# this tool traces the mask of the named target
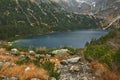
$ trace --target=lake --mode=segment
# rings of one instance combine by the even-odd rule
[[[78,31],[62,32],[53,33],[44,35],[39,35],[26,37],[22,39],[17,40],[13,42],[13,46],[16,46],[26,48],[33,48],[42,47],[53,48],[65,46],[69,46],[77,48],[83,48],[85,46],[86,42],[89,42],[93,39],[98,39],[102,36],[106,35],[108,32],[109,31],[101,30],[80,30]]]

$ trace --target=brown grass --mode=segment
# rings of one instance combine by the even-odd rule
[[[4,48],[0,48],[0,53],[7,53],[8,51]]]
[[[21,80],[30,80],[32,78],[37,78],[41,79],[48,80],[49,77],[48,72],[41,68],[36,67],[32,64],[28,64],[30,65],[20,65],[22,66],[18,65],[14,66],[9,66],[5,65],[1,68],[0,73],[0,75],[10,76],[11,77],[12,76],[17,77]],[[30,67],[30,70],[26,71],[24,70],[28,67]]]
[[[19,59],[17,57],[10,55],[0,55],[0,61],[4,61],[3,60],[6,62],[15,62]]]
[[[95,61],[91,63],[91,67],[96,71],[97,71],[97,74],[94,75],[97,77],[99,77],[103,79],[104,80],[119,80],[118,77],[120,76],[116,75],[116,73],[110,70],[109,69],[106,65],[103,64],[98,62],[99,61]]]

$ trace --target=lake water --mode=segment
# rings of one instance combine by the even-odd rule
[[[14,44],[12,45],[26,48],[30,48],[30,47],[34,48],[41,47],[54,48],[64,46],[69,46],[77,48],[83,48],[85,46],[86,42],[89,42],[93,39],[97,39],[101,37],[102,36],[106,35],[108,32],[109,31],[101,30],[80,30],[78,31],[63,32],[59,32],[50,34],[42,35],[32,36],[17,40],[12,43]]]

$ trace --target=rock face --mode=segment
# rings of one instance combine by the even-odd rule
[[[89,68],[88,63],[81,60],[80,61],[81,57],[74,57],[61,61],[61,64],[59,68],[60,72],[60,79],[58,80],[96,80],[94,76],[92,75],[94,74],[89,71],[93,70]]]

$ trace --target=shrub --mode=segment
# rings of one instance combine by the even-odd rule
[[[120,70],[120,47],[119,50],[117,50],[113,57],[113,61]]]
[[[88,46],[85,52],[85,54],[84,54],[86,59],[92,58],[95,59],[99,59],[103,56],[104,56],[107,51],[109,51],[109,50],[108,46],[104,45],[92,45]]]
[[[57,80],[59,76],[59,73],[57,73],[57,70],[54,70],[55,64],[49,61],[46,61],[42,63],[42,67],[48,71],[50,76],[53,77],[55,77]]]
[[[105,63],[109,66],[111,66],[112,60],[113,62],[113,57],[114,51],[108,51],[108,52],[104,54],[106,55],[100,56],[102,57],[98,60]]]
[[[63,49],[67,49],[71,52],[69,52],[70,55],[74,55],[77,51],[77,49],[70,47],[64,46]]]
[[[39,50],[35,53],[40,54],[47,54],[47,51],[43,50]]]
[[[29,64],[31,61],[29,57],[27,56],[25,56],[25,58],[21,60],[19,60],[15,63],[20,65],[25,64]]]
[[[27,49],[19,47],[13,46],[4,46],[5,49],[9,51],[14,48],[16,48],[20,51],[25,51],[26,53]]]
[[[41,64],[39,60],[37,59],[35,60],[33,60],[34,65],[38,66],[39,68]]]
[[[5,49],[9,51],[15,47],[13,46],[4,46]]]

